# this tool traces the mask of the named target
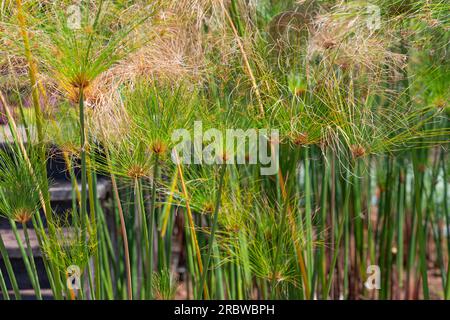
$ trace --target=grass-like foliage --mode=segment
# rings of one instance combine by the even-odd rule
[[[14,233],[37,300],[43,297],[30,240],[31,226],[43,257],[46,276],[54,299],[450,299],[450,237],[449,189],[450,5],[444,0],[344,1],[340,0],[180,1],[70,1],[0,0],[0,107],[5,130],[11,137],[0,152],[0,213]],[[237,143],[214,149],[213,163],[196,161],[213,147],[218,131],[226,139],[226,129],[239,129],[250,136],[266,132],[257,145],[268,149],[265,159],[279,161],[272,175],[262,174],[267,162],[250,163],[252,150]],[[70,210],[61,215],[52,201],[47,169],[49,157],[62,156],[73,197]],[[0,272],[0,292],[4,299],[20,299],[22,294],[0,230],[0,251],[10,283]],[[191,163],[183,162],[174,150],[185,135],[193,139],[183,151],[192,151]],[[107,201],[98,201],[98,180],[108,181]],[[243,150],[244,163],[234,164],[236,153]],[[77,276],[81,284],[75,288],[67,284]],[[207,132],[211,135],[200,140],[195,135]],[[278,139],[268,134],[278,132]]]

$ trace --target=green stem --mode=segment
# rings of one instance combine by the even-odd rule
[[[10,220],[10,223],[21,253],[22,255],[23,261],[31,283],[33,288],[35,292],[36,298],[40,300],[42,299],[38,282],[36,282],[37,276],[35,276],[33,269],[31,266],[27,253],[24,247],[21,239],[17,229],[16,223],[12,220]],[[27,246],[31,251],[31,247],[29,246],[29,242],[26,238],[27,242]],[[26,237],[27,239],[27,234]]]
[[[328,189],[330,174],[330,166],[325,158],[324,165],[322,176],[321,196],[320,219],[320,232],[324,238],[326,234],[325,226],[326,226],[327,203],[328,195]],[[322,298],[326,300],[326,252],[325,243],[320,247],[318,261],[319,259],[319,268],[322,290]]]
[[[345,191],[343,212],[344,214],[337,228],[338,234],[337,232],[337,237],[335,241],[334,251],[330,268],[329,275],[327,283],[326,297],[328,297],[330,293],[333,281],[333,277],[339,254],[339,250],[341,243],[342,236],[344,232],[346,222],[348,218],[346,212],[348,212],[350,195],[350,183],[346,183]]]
[[[11,264],[8,253],[5,246],[2,238],[0,234],[0,251],[3,261],[5,265],[8,276],[9,279],[15,295],[15,299],[17,300],[21,300],[20,290],[19,289],[15,275],[14,271]]]
[[[209,268],[210,261],[213,248],[214,241],[218,223],[218,215],[220,207],[224,178],[226,170],[226,163],[223,163],[220,170],[219,184],[219,188],[217,192],[216,202],[215,203],[215,208],[213,218],[213,222],[210,236],[208,246],[208,250],[204,266],[204,270],[201,279],[199,289],[199,298],[202,299],[203,293],[202,289],[206,280]]]
[[[414,191],[415,207],[417,218],[417,233],[419,249],[419,267],[422,279],[422,287],[423,291],[424,299],[429,299],[428,278],[427,274],[426,255],[426,242],[425,234],[427,227],[427,223],[423,221],[422,210],[422,199],[423,193],[424,175],[419,166],[422,162],[414,161]],[[423,167],[425,165],[422,163]]]
[[[83,235],[83,241],[87,240],[86,239],[86,227],[87,205],[87,189],[86,185],[87,181],[86,155],[86,141],[85,128],[84,105],[84,95],[83,88],[80,88],[79,93],[79,111],[80,133],[81,160],[81,220],[81,224]]]
[[[279,228],[277,245],[275,249],[276,250],[275,255],[272,271],[271,292],[271,298],[272,300],[276,298],[277,292],[276,284],[277,282],[277,277],[279,262],[281,254],[280,252],[282,248],[282,245],[283,237],[282,237],[285,226],[286,227],[288,204],[286,203],[282,209],[282,214],[280,223]]]
[[[150,248],[150,267],[151,273],[153,273],[154,267],[154,234],[156,214],[156,194],[157,180],[159,165],[159,155],[155,153],[155,163],[153,169],[153,174],[152,187],[150,207],[150,230],[149,234]],[[148,296],[152,299],[152,277],[149,277],[148,282]]]
[[[310,173],[309,156],[309,152],[308,147],[305,147],[304,160],[304,171],[305,205],[305,211],[306,233],[306,253],[307,265],[308,285],[310,289],[310,297],[307,299],[312,299],[314,295],[314,289],[312,286],[312,275],[314,263],[313,258],[313,231],[312,220],[311,197],[311,188]]]
[[[121,233],[123,240],[124,253],[125,265],[126,272],[128,300],[132,300],[133,298],[132,283],[131,268],[129,248],[128,239],[124,216],[122,206],[120,200],[117,184],[115,177],[112,173],[111,178],[112,186],[120,219]],[[108,163],[110,163],[108,157]]]
[[[3,300],[10,300],[10,299],[6,285],[6,283],[4,279],[3,274],[0,268],[0,287],[3,298]]]
[[[446,281],[445,294],[445,299],[448,300],[450,299],[450,235],[450,219],[448,207],[448,202],[447,198],[448,194],[448,190],[447,175],[445,157],[444,151],[441,151],[441,161],[443,176],[444,186],[444,190],[443,201],[445,221],[447,240],[447,258],[448,262],[447,271]]]
[[[98,237],[97,223],[96,219],[97,215],[97,210],[96,201],[97,203],[96,193],[97,185],[93,178],[94,172],[91,165],[91,159],[86,159],[87,163],[87,178],[89,197],[89,207],[91,219],[90,220],[90,226],[93,230],[93,234]],[[95,250],[94,257],[94,267],[95,287],[95,291],[92,291],[93,299],[101,299],[101,282],[100,261],[99,250]]]
[[[153,269],[149,266],[151,265],[150,258],[150,246],[147,223],[147,219],[144,205],[142,189],[142,183],[140,179],[135,179],[135,188],[134,192],[135,198],[135,203],[137,210],[137,214],[142,220],[142,235],[144,242],[144,251],[143,255],[144,259],[144,277],[147,283],[144,283],[144,287],[145,293],[144,297],[150,297],[151,291],[151,279],[153,275]]]
[[[34,277],[35,284],[38,291],[37,298],[39,300],[43,299],[42,298],[40,290],[40,286],[38,276],[37,269],[35,263],[34,256],[33,254],[27,227],[26,223],[22,223],[23,230],[25,238],[28,254],[31,267]]]
[[[404,236],[403,234],[405,218],[405,183],[406,173],[403,167],[401,167],[400,170],[398,182],[398,190],[397,213],[397,246],[398,250],[397,255],[397,272],[398,290],[401,290],[403,287],[403,277],[404,279],[403,270],[403,264],[404,250],[403,246]]]
[[[80,145],[81,149],[80,153],[81,157],[81,204],[80,213],[81,219],[82,237],[84,244],[84,249],[88,256],[87,233],[87,221],[88,217],[87,212],[87,170],[86,149],[87,145],[86,136],[85,122],[84,107],[84,91],[83,87],[80,87],[79,92],[79,111],[80,133]],[[88,279],[90,290],[92,295],[95,295],[94,287],[92,279],[92,275],[90,271],[90,264],[87,264]]]
[[[362,167],[361,159],[356,159],[356,174],[354,175],[353,186],[353,194],[354,202],[353,206],[354,228],[355,242],[354,273],[355,277],[352,289],[353,293],[352,298],[359,294],[360,288],[357,282],[361,283],[364,277],[366,268],[366,261],[364,253],[364,224],[362,208],[362,195],[361,190],[362,178],[361,165]]]

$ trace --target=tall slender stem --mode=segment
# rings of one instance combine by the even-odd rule
[[[80,153],[81,159],[81,209],[80,207],[81,219],[82,237],[84,244],[84,250],[88,253],[87,238],[87,222],[88,218],[87,211],[87,168],[86,151],[87,145],[85,124],[84,105],[84,91],[83,87],[79,87],[79,111],[80,133],[80,145],[81,149]],[[94,287],[93,286],[92,275],[90,271],[90,264],[87,264],[88,274],[88,279],[90,290],[92,295],[95,295]]]
[[[292,239],[295,249],[300,270],[302,277],[304,289],[304,295],[308,300],[310,296],[310,292],[308,276],[304,258],[303,253],[297,240],[298,231],[297,226],[294,215],[289,205],[288,200],[288,196],[285,185],[285,181],[280,168],[278,170],[278,179],[283,199],[287,204],[287,210]]]
[[[309,153],[308,147],[304,147],[304,177],[305,199],[305,211],[306,233],[306,248],[308,284],[311,290],[310,294],[313,295],[314,294],[314,290],[312,286],[312,275],[314,262],[313,259],[313,235],[312,218],[311,199],[312,201],[311,192],[310,170],[309,161]],[[309,296],[308,299],[312,299],[312,296]]]
[[[20,292],[15,275],[14,271],[12,267],[11,262],[2,238],[0,234],[0,253],[1,255],[6,268],[7,274],[14,292],[15,298],[16,300],[20,300],[21,298]]]
[[[10,300],[10,298],[7,287],[6,288],[6,283],[2,272],[0,268],[0,292],[2,293],[3,299],[4,300]]]
[[[123,239],[123,243],[125,259],[126,279],[127,286],[128,300],[132,300],[133,298],[132,283],[131,268],[129,248],[127,232],[124,215],[121,203],[118,189],[116,180],[114,174],[111,174],[112,187],[114,194],[114,198],[115,198],[120,220],[121,234]],[[109,156],[108,162],[110,166]]]
[[[97,186],[93,178],[94,172],[92,168],[91,159],[87,158],[86,160],[87,164],[87,179],[88,187],[89,199],[90,223],[90,227],[95,231],[92,233],[98,236],[96,219],[97,213],[97,200],[95,195]],[[100,295],[101,293],[101,281],[100,262],[99,251],[95,249],[94,258],[94,265],[95,287],[95,291],[91,293],[95,299],[101,299]]]
[[[137,214],[140,218],[142,223],[142,229],[143,233],[142,236],[144,239],[143,255],[144,267],[144,272],[143,277],[147,280],[144,286],[145,290],[145,297],[149,297],[152,291],[151,286],[151,279],[153,275],[153,271],[150,255],[151,250],[150,247],[152,245],[148,234],[147,217],[145,212],[145,208],[143,198],[142,187],[142,183],[140,179],[136,177],[135,182],[134,190],[135,200],[135,205],[137,210]]]
[[[446,278],[445,297],[446,300],[450,300],[450,236],[449,238],[450,230],[450,219],[448,207],[448,184],[444,182],[443,202],[444,212],[445,218],[445,222],[447,238],[447,274]],[[447,179],[446,163],[445,154],[443,150],[441,152],[441,161],[443,176],[443,182],[449,181]]]
[[[42,299],[40,291],[39,283],[35,274],[35,268],[31,267],[30,260],[28,254],[23,245],[22,240],[17,229],[16,223],[12,220],[10,220],[10,224],[20,250],[25,267],[31,283],[35,293],[37,299],[41,300]],[[25,235],[27,247],[27,250],[31,250],[31,246],[29,245],[28,234],[27,232]],[[25,234],[25,229],[24,232]]]
[[[156,214],[156,206],[155,204],[156,200],[156,196],[157,180],[159,165],[159,155],[155,153],[155,163],[153,169],[152,191],[151,195],[150,210],[150,233],[149,231],[150,248],[149,257],[150,261],[150,265],[149,267],[152,273],[154,269],[154,234]],[[148,280],[148,289],[147,293],[150,298],[152,295],[152,275]]]
[[[87,185],[86,187],[87,179],[86,156],[86,141],[85,128],[84,105],[84,92],[83,88],[80,88],[79,93],[79,111],[80,133],[80,140],[81,152],[80,150],[81,158],[81,209],[81,223],[83,235],[84,242],[86,238],[86,226],[87,204]]]
[[[203,266],[201,254],[199,246],[195,229],[195,226],[191,209],[189,197],[187,189],[185,182],[182,168],[179,160],[177,157],[177,164],[178,172],[180,179],[183,195],[185,199],[185,203],[188,221],[190,230],[191,240],[193,244],[197,258],[198,268],[200,275],[203,273]],[[203,289],[204,293],[204,297],[208,297],[206,284]],[[175,153],[176,157],[179,156]]]
[[[215,208],[213,218],[213,222],[210,236],[208,246],[208,250],[204,267],[204,271],[202,275],[199,288],[199,292],[202,292],[202,289],[205,283],[208,273],[211,256],[214,246],[215,234],[217,230],[218,220],[218,215],[220,207],[222,193],[224,178],[226,170],[226,162],[224,162],[220,168],[219,187],[217,193],[215,204]],[[200,293],[200,299],[202,298],[202,294]]]
[[[26,223],[27,222],[23,222],[22,225],[27,248],[28,254],[29,259],[34,278],[35,284],[36,287],[38,292],[37,295],[37,299],[41,300],[42,298],[40,290],[40,286],[39,281],[37,270],[34,259],[34,257],[30,241],[28,230]]]

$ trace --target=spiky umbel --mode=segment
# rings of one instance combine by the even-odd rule
[[[38,212],[41,204],[40,200],[39,187],[42,186],[43,180],[47,178],[40,172],[36,152],[31,150],[31,165],[33,171],[30,170],[30,163],[19,153],[16,150],[8,148],[9,152],[0,149],[0,215],[17,222],[24,223],[28,222],[35,213]]]
[[[80,214],[72,211],[68,211],[62,215],[54,214],[54,218],[51,227],[53,231],[41,235],[43,239],[43,251],[45,255],[59,270],[62,274],[66,274],[70,266],[77,266],[83,272],[88,263],[90,258],[94,255],[97,249],[97,240],[95,231],[89,223],[86,227],[81,226]],[[81,228],[87,228],[84,232]],[[86,233],[87,239],[83,238]]]

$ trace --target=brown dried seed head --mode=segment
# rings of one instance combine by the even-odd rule
[[[226,152],[222,152],[224,153],[218,155],[218,158],[223,162],[221,163],[226,163],[230,158],[230,157]]]
[[[352,145],[351,147],[351,151],[353,158],[358,158],[364,156],[366,154],[366,150],[363,146],[359,145]]]
[[[309,141],[308,137],[308,133],[298,133],[293,136],[293,143],[298,146],[307,145]]]
[[[348,71],[346,70],[350,69],[350,62],[346,61],[341,61],[338,65],[343,71]]]
[[[24,223],[28,222],[31,218],[32,216],[32,212],[29,211],[29,210],[21,208],[18,209],[14,211],[14,219],[15,221],[20,223]]]
[[[296,96],[301,96],[305,94],[307,90],[305,89],[307,88],[303,87],[299,86],[301,87],[296,87],[295,90],[295,92],[294,92]]]
[[[322,46],[326,49],[331,49],[335,47],[337,43],[334,40],[330,39],[325,39],[322,44]]]
[[[82,73],[78,74],[70,81],[70,84],[74,87],[79,89],[83,88],[83,89],[88,87],[90,84],[89,78],[88,78],[86,74]]]

